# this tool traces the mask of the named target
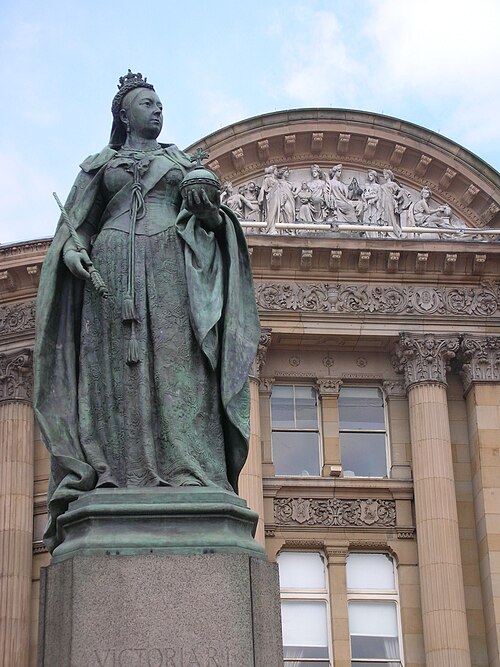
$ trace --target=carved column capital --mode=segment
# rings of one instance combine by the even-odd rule
[[[328,565],[340,565],[345,566],[347,557],[349,552],[349,543],[346,541],[333,542],[327,541],[325,543],[324,550],[327,557]]]
[[[500,382],[500,336],[479,336],[465,335],[462,340],[461,347],[462,368],[461,373],[462,381],[466,393],[469,390],[472,384],[478,382]]]
[[[446,384],[446,372],[449,368],[449,360],[455,356],[459,348],[459,339],[455,336],[443,338],[428,334],[420,336],[415,336],[403,333],[400,337],[399,343],[395,346],[395,354],[393,358],[393,364],[396,371],[404,374],[405,378],[406,389],[417,383],[435,383]]]
[[[389,398],[406,398],[406,389],[404,381],[390,380],[386,380],[382,384],[385,394]]]
[[[316,378],[316,384],[318,392],[321,397],[328,396],[338,397],[341,385],[342,385],[342,380],[333,378]]]
[[[275,378],[261,378],[259,384],[259,390],[261,394],[265,395],[270,396],[272,392],[273,386],[275,382]]]
[[[271,328],[261,328],[261,330],[258,347],[255,359],[250,370],[250,375],[255,378],[258,379],[266,361],[267,354],[271,341]]]
[[[33,383],[33,359],[32,351],[28,349],[23,349],[18,351],[0,354],[0,402],[11,401],[24,401],[31,402]]]

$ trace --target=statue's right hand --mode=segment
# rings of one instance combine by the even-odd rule
[[[75,249],[69,249],[64,252],[64,261],[67,267],[75,277],[85,280],[90,278],[90,274],[86,267],[93,265],[85,248],[79,251]]]

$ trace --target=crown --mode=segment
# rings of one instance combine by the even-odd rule
[[[118,89],[121,89],[123,86],[131,84],[135,87],[139,87],[142,85],[147,83],[147,77],[143,78],[142,74],[140,72],[136,73],[132,73],[132,72],[129,68],[126,75],[120,77],[119,80]]]
[[[122,102],[123,99],[128,92],[137,88],[142,87],[150,89],[154,91],[153,85],[147,82],[147,78],[143,77],[141,73],[134,73],[129,69],[126,75],[119,77],[118,91],[113,99],[111,108],[113,116],[116,120],[118,118]]]

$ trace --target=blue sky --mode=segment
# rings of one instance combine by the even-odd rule
[[[361,109],[396,116],[434,130],[465,146],[498,170],[500,166],[500,89],[498,71],[500,60],[500,2],[496,0],[356,0],[275,0],[241,3],[218,0],[149,0],[141,3],[128,0],[3,0],[0,6],[0,70],[4,86],[2,121],[0,125],[0,243],[51,236],[59,213],[50,193],[55,190],[64,200],[78,171],[78,163],[107,144],[111,122],[110,106],[119,76],[130,69],[142,72],[153,83],[165,106],[164,128],[160,139],[185,147],[219,128],[254,115],[290,108],[324,106]]]

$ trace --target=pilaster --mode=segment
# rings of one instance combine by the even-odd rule
[[[466,395],[466,400],[473,479],[474,509],[479,557],[479,562],[489,667],[500,667],[500,591],[496,582],[500,580],[500,462],[499,453],[500,431],[500,337],[473,336],[467,335],[462,340],[461,349],[463,364],[461,373]]]
[[[349,546],[347,541],[329,541],[324,544],[327,558],[329,587],[331,606],[332,638],[335,667],[351,667],[351,658],[348,613],[346,575],[346,562]]]
[[[337,477],[341,475],[342,471],[340,452],[339,425],[338,399],[342,380],[331,378],[317,378],[316,383],[321,403],[321,409],[322,429],[324,462],[323,471],[323,476],[333,476]]]
[[[32,352],[26,349],[0,355],[0,664],[12,667],[27,667],[29,658],[33,502],[33,413],[31,405],[32,385]]]
[[[415,501],[416,527],[418,548],[425,650],[427,667],[470,667],[470,657],[453,468],[446,388],[446,372],[450,359],[454,357],[459,347],[458,337],[413,336],[402,334],[396,352],[396,365],[399,371],[404,373],[408,393]]]
[[[264,503],[262,481],[262,461],[259,396],[259,377],[266,360],[267,352],[271,342],[271,330],[262,328],[256,357],[250,372],[250,433],[248,457],[239,478],[239,493],[247,502],[250,508],[257,512],[259,517],[255,538],[262,546],[265,542],[264,527]]]

